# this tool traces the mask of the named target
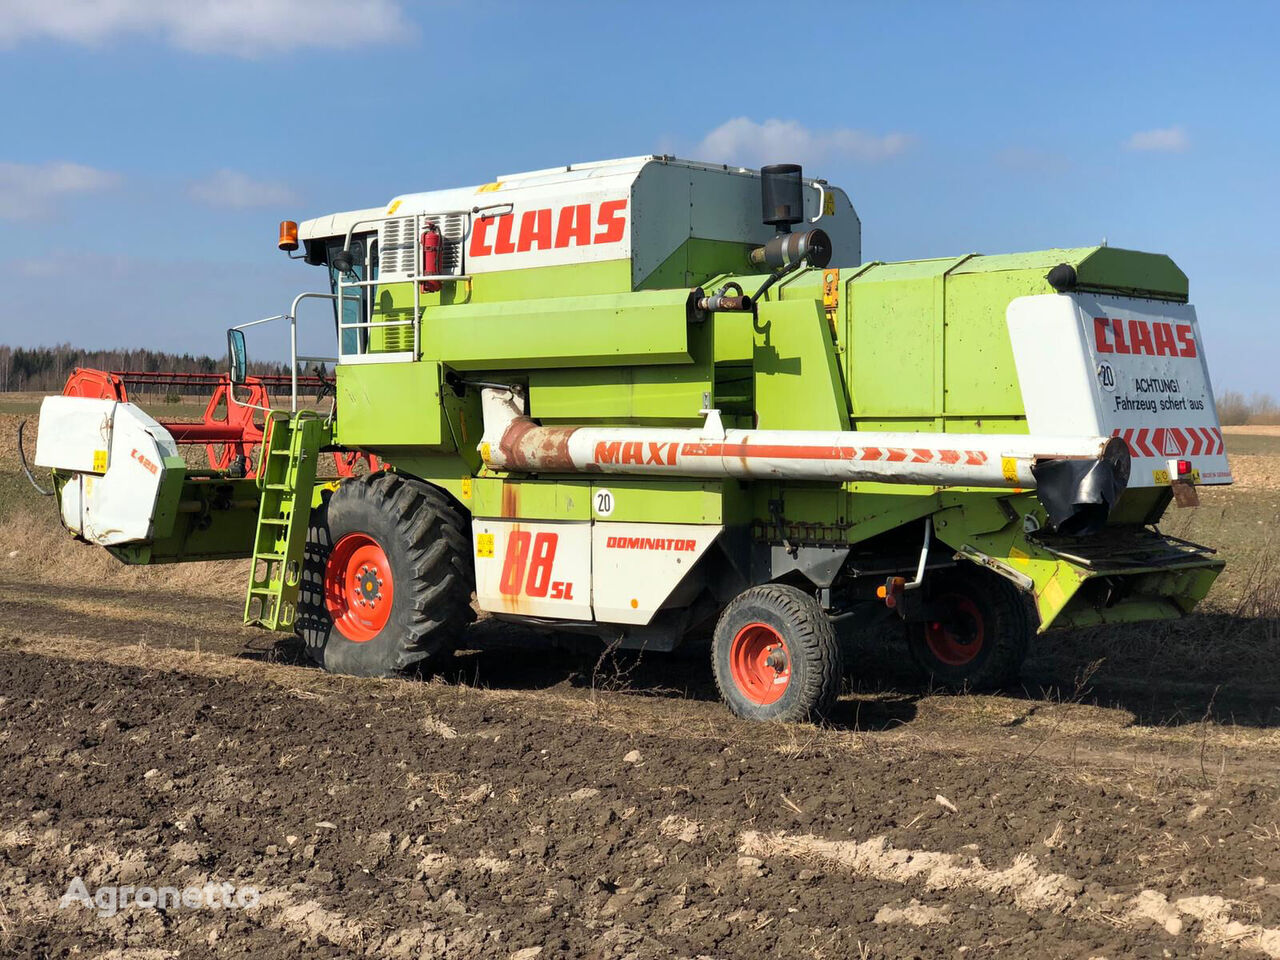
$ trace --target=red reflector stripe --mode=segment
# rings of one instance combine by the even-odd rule
[[[748,458],[755,459],[789,459],[882,462],[942,463],[949,464],[959,463],[962,457],[967,465],[982,465],[988,461],[987,452],[920,448],[834,447],[826,446],[704,443],[691,443],[681,445],[680,454],[686,457]]]
[[[1114,428],[1113,435],[1124,440],[1133,457],[1165,458],[1166,440],[1183,454],[1192,456],[1207,455],[1220,455],[1225,452],[1225,446],[1220,429],[1206,427],[1158,428]]]

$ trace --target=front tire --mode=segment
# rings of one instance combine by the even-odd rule
[[[943,689],[985,691],[999,689],[1017,680],[1027,655],[1033,626],[1024,594],[1009,580],[968,563],[933,575],[927,583],[930,603],[943,610],[944,616],[909,625],[908,644],[912,659],[931,682]]]
[[[791,721],[819,720],[828,714],[839,696],[843,673],[841,653],[832,623],[814,597],[797,588],[780,584],[768,584],[749,588],[728,604],[718,621],[712,643],[713,669],[718,690],[732,712],[745,719]]]
[[[297,632],[310,658],[330,672],[369,677],[393,677],[426,658],[447,651],[474,616],[470,603],[474,582],[467,519],[446,495],[424,483],[386,471],[344,481],[325,504],[313,512],[305,553],[298,607]]]

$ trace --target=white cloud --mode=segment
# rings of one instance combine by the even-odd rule
[[[774,162],[818,163],[840,159],[852,159],[867,162],[880,161],[899,155],[910,146],[914,138],[908,134],[895,132],[879,135],[851,128],[812,130],[793,120],[769,119],[761,123],[746,117],[736,117],[725,122],[706,135],[696,148],[695,159],[753,166]]]
[[[205,178],[191,183],[187,191],[193,199],[213,207],[228,207],[237,209],[286,206],[296,203],[298,198],[294,190],[284,183],[257,180],[242,172],[226,169],[222,169]]]
[[[113,187],[121,180],[118,174],[75,163],[65,162],[53,162],[39,165],[0,163],[0,219],[30,219],[46,215],[52,211],[60,200],[73,195],[96,192]]]
[[[1184,127],[1176,125],[1166,128],[1161,128],[1135,132],[1125,141],[1124,148],[1130,151],[1173,152],[1184,152],[1190,147],[1190,137]]]
[[[377,41],[394,41],[411,30],[397,0],[364,0],[356,4],[345,0],[35,0],[0,0],[0,48],[14,46],[23,40],[50,39],[86,45],[98,45],[130,35],[156,37],[178,48],[204,53],[222,53],[248,57],[304,47],[346,48]]]

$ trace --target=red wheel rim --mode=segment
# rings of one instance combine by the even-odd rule
[[[373,538],[363,533],[352,533],[343,537],[334,545],[326,564],[324,578],[324,595],[326,608],[334,623],[343,636],[356,643],[368,642],[378,635],[388,622],[394,598],[394,585],[389,562],[385,552]]]
[[[984,622],[981,612],[975,603],[967,597],[954,593],[937,598],[937,602],[950,610],[949,621],[928,621],[925,625],[925,640],[932,654],[942,663],[952,666],[963,666],[973,661],[981,651],[984,639]]]
[[[786,643],[778,632],[768,625],[759,622],[746,625],[734,637],[730,650],[730,670],[732,679],[741,693],[754,703],[764,705],[775,703],[784,695],[789,685],[791,674],[791,659]]]

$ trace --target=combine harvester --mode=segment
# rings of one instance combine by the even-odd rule
[[[277,322],[291,326],[294,376],[303,362],[336,362],[333,409],[301,410],[295,381],[286,412],[246,387],[246,325],[230,330],[229,402],[264,423],[259,454],[196,472],[179,456],[176,434],[115,393],[44,400],[35,462],[52,471],[66,529],[131,563],[250,558],[245,621],[298,634],[316,662],[335,672],[385,677],[450,648],[479,607],[499,619],[591,634],[621,646],[665,651],[713,629],[709,652],[718,686],[733,712],[755,719],[820,717],[839,694],[843,664],[832,621],[865,615],[899,618],[911,657],[940,685],[981,690],[1013,680],[1037,629],[1179,617],[1201,600],[1224,565],[1210,550],[1158,532],[1170,502],[1196,503],[1196,485],[1231,482],[1186,276],[1165,256],[1101,247],[891,263],[861,262],[860,222],[845,193],[786,164],[751,171],[653,156],[507,175],[483,186],[399,196],[385,206],[281,225],[279,247],[327,273],[327,291],[302,294]],[[377,470],[332,483],[316,477],[321,453],[376,456]],[[335,357],[299,357],[298,323],[333,328]]]

